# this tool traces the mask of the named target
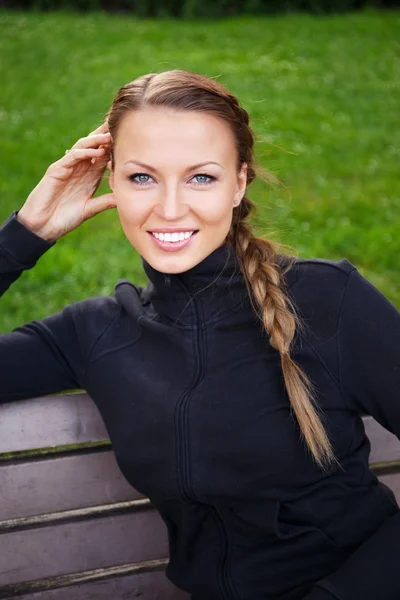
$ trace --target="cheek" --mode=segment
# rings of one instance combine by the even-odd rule
[[[134,225],[140,225],[146,217],[149,211],[149,203],[144,201],[144,198],[138,198],[132,191],[120,188],[115,191],[114,194],[117,209],[121,222],[125,222]]]
[[[217,194],[208,193],[210,194],[204,194],[205,197],[199,206],[197,213],[200,215],[203,221],[211,225],[217,225],[226,220],[230,219],[232,215],[233,199],[225,193]]]
[[[143,210],[139,202],[135,202],[130,199],[127,201],[120,200],[122,201],[116,203],[116,207],[121,227],[127,239],[138,252],[141,252],[142,225],[146,220],[146,214],[143,214]]]

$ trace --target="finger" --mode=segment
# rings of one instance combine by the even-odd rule
[[[97,214],[104,211],[108,209],[115,208],[116,206],[115,198],[113,193],[107,193],[97,197],[91,198],[86,207],[85,220],[91,218]]]
[[[109,155],[107,154],[99,158],[94,158],[90,159],[92,164],[98,163],[96,164],[104,167],[104,170],[109,170],[111,173],[112,167],[112,163],[110,159],[109,161]],[[105,161],[107,161],[107,164],[105,164]]]
[[[111,143],[111,137],[110,133],[103,133],[81,138],[72,146],[71,150],[74,149],[86,148],[109,144]]]
[[[75,166],[79,162],[85,159],[90,159],[93,157],[100,157],[104,155],[106,151],[105,148],[86,148],[84,149],[72,149],[60,159],[52,164],[57,166],[70,167]]]
[[[111,148],[110,144],[105,146],[100,146],[100,149],[104,147],[105,151],[103,155],[99,157],[95,157],[91,158],[91,163],[93,164],[97,163],[101,165],[99,166],[105,167],[107,162],[109,162],[110,156]]]

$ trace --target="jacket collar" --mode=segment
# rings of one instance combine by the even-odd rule
[[[142,256],[142,264],[149,281],[146,291],[147,300],[151,302],[160,317],[177,325],[184,326],[217,319],[220,314],[236,307],[247,298],[247,289],[237,256],[233,250],[225,243],[213,251],[199,263],[187,271],[177,274],[167,274],[154,269]]]

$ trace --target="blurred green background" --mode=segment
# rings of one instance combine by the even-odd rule
[[[286,185],[273,190],[260,180],[251,186],[249,194],[257,203],[256,232],[292,246],[295,255],[337,260],[345,256],[400,309],[400,195],[399,172],[400,145],[399,110],[400,54],[400,10],[372,10],[332,15],[290,14],[271,16],[239,16],[217,20],[146,20],[130,15],[60,12],[37,13],[0,11],[0,60],[1,78],[0,101],[0,223],[20,207],[50,165],[80,138],[99,125],[119,86],[145,73],[180,67],[218,78],[237,96],[252,118],[253,129],[260,138],[256,149],[259,162],[277,175]],[[0,331],[7,331],[30,320],[44,317],[75,301],[91,296],[111,294],[119,277],[146,284],[140,258],[124,236],[115,209],[100,214],[60,240],[40,259],[35,268],[24,273],[1,300]],[[97,193],[108,191],[105,180]]]

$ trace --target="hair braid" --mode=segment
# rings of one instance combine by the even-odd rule
[[[291,346],[297,331],[305,332],[305,328],[296,308],[288,296],[284,293],[285,281],[285,274],[297,260],[295,256],[290,256],[288,266],[284,269],[276,261],[278,244],[262,238],[258,238],[253,235],[252,228],[247,219],[255,210],[255,204],[245,196],[236,210],[229,236],[230,243],[234,248],[239,260],[254,311],[261,321],[265,330],[268,334],[270,343],[280,354],[284,381],[291,405],[297,418],[300,429],[311,452],[318,464],[325,470],[333,463],[340,465],[335,456],[330,442],[321,421],[320,410],[316,400],[314,388],[311,382],[290,356]]]

